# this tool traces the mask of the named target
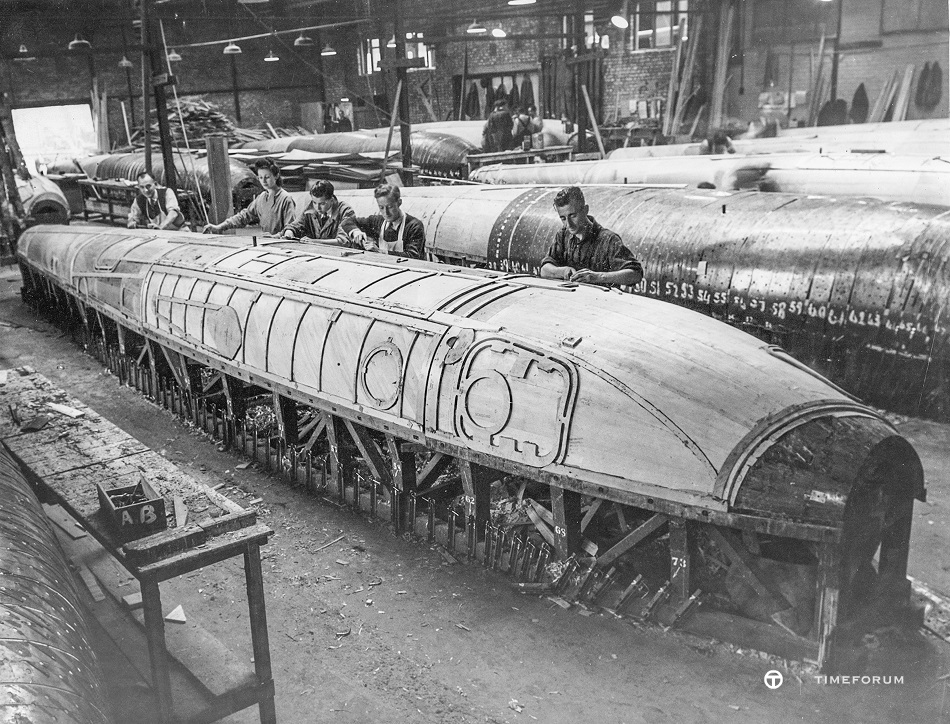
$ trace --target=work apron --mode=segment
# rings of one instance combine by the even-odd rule
[[[385,254],[390,254],[395,253],[402,254],[404,250],[403,247],[403,237],[406,224],[406,218],[404,216],[398,229],[396,242],[387,242],[385,239],[385,231],[393,225],[389,222],[384,220],[380,233],[380,251]]]

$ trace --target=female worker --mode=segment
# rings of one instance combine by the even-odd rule
[[[257,176],[264,189],[247,208],[217,224],[208,224],[203,229],[203,233],[219,233],[225,230],[259,224],[263,232],[267,234],[278,235],[295,218],[295,205],[291,196],[281,186],[280,171],[276,164],[261,158],[254,165]]]

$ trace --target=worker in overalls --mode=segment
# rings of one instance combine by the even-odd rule
[[[418,219],[405,213],[401,207],[401,196],[399,187],[384,183],[375,188],[374,193],[380,214],[343,221],[343,228],[349,235],[354,246],[369,251],[418,259],[425,259],[425,229],[423,223]]]

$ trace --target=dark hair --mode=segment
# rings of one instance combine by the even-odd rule
[[[282,185],[280,169],[275,163],[267,159],[258,159],[254,164],[255,174],[262,169],[268,170],[274,177],[278,186]]]
[[[154,176],[147,171],[142,171],[137,175],[136,180],[138,181],[145,177],[150,177],[154,182]]]
[[[311,188],[309,194],[315,198],[322,198],[329,199],[335,196],[335,190],[333,184],[326,180],[318,180]]]
[[[725,145],[729,140],[727,133],[723,129],[718,129],[713,132],[709,138],[709,142],[710,146],[714,145]]]
[[[387,183],[383,183],[374,188],[374,197],[377,198],[387,197],[395,201],[399,201],[401,198],[401,193],[398,187]]]
[[[581,205],[585,205],[585,198],[581,189],[577,186],[569,186],[561,189],[556,195],[554,199],[554,207],[563,207],[568,205],[573,202],[577,202]]]
[[[494,102],[493,110],[501,110],[507,107],[508,103],[506,99],[499,99]]]

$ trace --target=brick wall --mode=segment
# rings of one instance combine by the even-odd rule
[[[947,117],[950,107],[947,90],[948,31],[881,33],[881,0],[844,0],[842,23],[841,43],[844,48],[839,54],[838,96],[850,104],[857,86],[864,83],[871,108],[885,84],[897,70],[902,71],[908,63],[916,66],[911,98],[906,119]],[[738,82],[731,84],[727,98],[727,115],[737,122],[745,122],[758,116],[758,93],[767,89],[764,85],[767,50],[748,43],[745,54],[744,93],[740,95]],[[792,90],[807,90],[817,64],[819,40],[794,45],[772,45],[770,49],[775,59],[776,90],[788,91],[790,57],[795,57],[792,69]],[[944,71],[944,92],[938,106],[930,111],[916,107],[913,98],[918,76],[925,62],[939,60]],[[827,41],[822,72],[825,80],[824,100],[828,100],[832,54],[832,41]],[[807,106],[791,110],[792,126],[799,120],[807,120]],[[873,45],[877,47],[853,47],[857,44]]]

